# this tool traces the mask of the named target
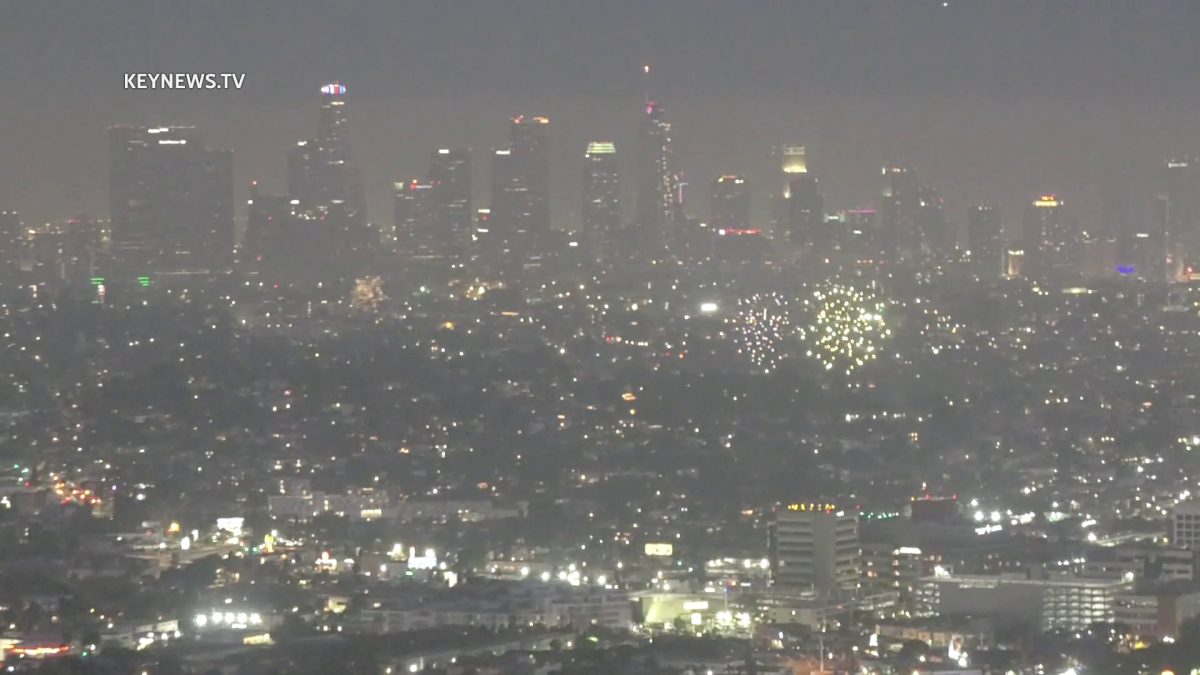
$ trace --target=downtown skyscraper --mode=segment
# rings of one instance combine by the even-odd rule
[[[1200,269],[1200,160],[1193,158],[1175,158],[1167,161],[1160,170],[1158,178],[1159,193],[1156,206],[1157,234],[1165,248],[1167,276],[1172,279],[1182,279],[1188,272],[1188,268]]]
[[[881,218],[881,234],[892,258],[897,261],[917,261],[943,255],[952,248],[954,243],[945,217],[943,201],[932,188],[921,182],[914,168],[893,166],[882,168],[883,186],[880,212]]]
[[[446,239],[438,221],[438,201],[437,186],[429,182],[411,180],[394,184],[394,230],[388,246],[406,259],[426,259],[444,256]]]
[[[312,237],[305,234],[305,228],[314,226],[312,221],[303,221],[298,217],[296,200],[287,195],[268,195],[260,190],[258,182],[254,180],[250,187],[247,224],[241,246],[243,260],[256,266],[264,265],[269,266],[277,263],[312,262],[318,251],[306,251],[302,248]]]
[[[548,233],[551,228],[549,189],[549,167],[548,140],[549,120],[545,117],[534,117],[518,116],[512,120],[510,131],[510,149],[516,177],[523,188],[520,201],[513,215],[519,222],[517,229],[531,233],[536,236]]]
[[[461,258],[467,255],[471,238],[473,222],[471,152],[466,149],[439,149],[432,152],[427,176],[429,184],[433,186],[436,233],[436,255],[449,258]]]
[[[724,175],[713,179],[710,189],[710,220],[708,229],[711,233],[711,255],[716,260],[729,263],[761,263],[766,261],[768,244],[760,228],[751,228],[750,187],[748,181],[741,175]]]
[[[585,252],[589,260],[611,260],[617,252],[621,220],[617,158],[615,146],[611,143],[592,142],[588,144],[585,155],[582,223]]]
[[[968,247],[970,258],[981,279],[992,280],[1000,277],[1005,272],[1005,257],[1007,249],[998,207],[990,205],[973,205],[968,208]]]
[[[303,218],[323,222],[320,232],[324,241],[315,244],[343,260],[375,250],[380,246],[380,233],[369,231],[365,214],[365,194],[360,173],[355,160],[350,138],[346,102],[347,88],[337,82],[321,87],[321,105],[317,128],[317,137],[310,141],[300,141],[288,154],[289,197],[296,200]]]
[[[490,263],[512,272],[537,256],[550,234],[548,134],[549,120],[544,117],[517,116],[510,121],[510,148],[493,150],[491,156],[491,199],[487,232],[480,232],[481,255]]]
[[[490,206],[486,214],[480,212],[477,230],[481,257],[492,266],[507,266],[516,257],[515,250],[524,247],[528,250],[529,232],[524,228],[528,226],[528,220],[524,215],[523,207],[528,203],[525,193],[528,189],[522,178],[516,161],[510,149],[498,149],[491,152],[490,172],[491,176]]]
[[[678,202],[679,180],[675,170],[671,130],[662,105],[648,101],[645,105],[645,113],[641,123],[639,137],[639,148],[637,206],[637,230],[646,236],[641,238],[648,242],[659,243],[666,237],[668,227],[678,216]]]
[[[785,236],[789,220],[791,185],[793,179],[807,172],[806,150],[804,146],[781,145],[772,148],[772,171],[774,175],[772,179],[771,205],[772,225],[777,236]]]
[[[1050,276],[1081,273],[1084,248],[1082,235],[1068,215],[1065,203],[1053,194],[1046,194],[1038,197],[1027,206],[1023,225],[1022,242],[1028,274],[1043,278]]]
[[[895,261],[909,261],[918,256],[920,245],[916,222],[921,186],[915,170],[907,167],[892,166],[882,168],[883,185],[880,212],[881,226],[881,234],[888,257]]]
[[[729,230],[741,231],[750,229],[750,197],[749,184],[742,176],[730,175],[716,177],[712,182],[710,192],[710,227],[716,231]]]
[[[0,211],[0,281],[11,277],[17,271],[20,243],[24,229],[19,213],[15,211]]]
[[[825,228],[824,200],[819,188],[816,178],[804,172],[792,173],[786,193],[785,205],[784,238],[789,244],[805,250],[811,250],[823,257],[829,253],[830,248],[823,235]]]
[[[109,196],[114,250],[118,257],[117,265],[135,275],[151,271],[216,271],[228,268],[231,263],[234,245],[234,196],[232,151],[208,149],[200,132],[193,127],[122,127],[109,129]]]
[[[944,201],[932,187],[922,185],[918,191],[914,222],[917,244],[920,255],[924,258],[939,258],[954,248],[955,242],[946,219],[944,208]]]

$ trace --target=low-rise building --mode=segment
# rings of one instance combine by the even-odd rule
[[[921,616],[960,614],[1001,616],[1024,621],[1048,631],[1060,628],[1081,630],[1094,622],[1113,622],[1115,598],[1133,585],[1123,580],[1101,580],[1062,576],[1036,578],[1029,574],[961,575],[942,573],[922,579],[918,585],[915,614]]]
[[[1200,585],[1190,582],[1172,582],[1168,583],[1141,583],[1129,591],[1116,596],[1114,607],[1114,622],[1129,625],[1132,633],[1141,637],[1162,639],[1178,637],[1179,624],[1200,614]]]

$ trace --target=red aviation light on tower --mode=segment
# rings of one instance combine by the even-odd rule
[[[336,82],[321,86],[321,93],[324,95],[333,95],[338,96],[346,94],[346,87]]]

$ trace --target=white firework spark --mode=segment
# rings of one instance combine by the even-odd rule
[[[780,361],[787,356],[786,345],[787,339],[795,334],[795,328],[791,324],[788,299],[776,294],[765,294],[739,300],[737,316],[731,320],[737,327],[736,338],[740,353],[747,355],[757,367],[768,373],[778,368]]]
[[[806,347],[806,355],[817,360],[828,370],[844,370],[847,375],[878,356],[880,341],[891,336],[884,317],[885,303],[870,292],[836,284],[829,284],[814,291],[803,303],[810,312],[809,324],[796,331]]]

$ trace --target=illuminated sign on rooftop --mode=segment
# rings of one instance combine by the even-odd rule
[[[816,512],[823,511],[827,513],[832,512],[836,509],[836,506],[832,504],[819,504],[814,503],[810,504],[791,504],[787,506],[787,510],[803,512],[814,511]]]
[[[615,145],[610,142],[590,142],[587,147],[587,154],[608,154],[615,153]]]
[[[1048,208],[1056,207],[1062,204],[1058,201],[1055,195],[1042,195],[1032,203],[1035,207]]]
[[[669,543],[646,543],[644,547],[644,553],[648,556],[655,556],[668,557],[673,555],[673,544]]]
[[[329,84],[322,86],[321,91],[322,95],[346,95],[346,87],[335,82],[336,83]]]

